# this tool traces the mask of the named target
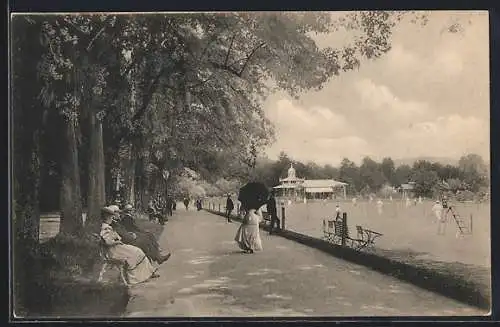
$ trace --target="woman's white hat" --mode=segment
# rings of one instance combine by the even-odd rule
[[[115,214],[115,210],[111,207],[113,206],[106,206],[101,209],[102,213],[110,215],[114,215]]]
[[[113,213],[117,213],[121,212],[120,208],[116,205],[112,205],[107,207],[112,210]]]

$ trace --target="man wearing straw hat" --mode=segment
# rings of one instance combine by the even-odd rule
[[[168,260],[171,254],[162,255],[161,250],[157,241],[153,234],[141,230],[135,223],[132,213],[133,207],[127,204],[122,212],[117,205],[113,205],[108,207],[114,211],[116,218],[113,220],[112,227],[120,236],[125,244],[133,245],[141,249],[151,261],[156,261],[159,265]]]

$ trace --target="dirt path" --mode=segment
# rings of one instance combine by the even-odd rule
[[[375,272],[367,268],[346,262],[319,251],[285,239],[262,232],[264,251],[253,255],[241,254],[233,240],[238,224],[228,223],[221,217],[204,212],[188,211],[178,208],[160,238],[160,244],[173,252],[171,259],[160,267],[160,277],[131,289],[132,295],[126,315],[130,317],[213,316],[337,316],[382,315],[386,316],[415,315],[476,315],[481,313],[476,309]]]

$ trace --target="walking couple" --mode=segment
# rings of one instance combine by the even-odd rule
[[[242,223],[238,229],[234,240],[235,240],[240,248],[246,253],[252,253],[263,250],[261,237],[260,236],[259,223],[263,220],[260,208],[264,204],[268,203],[268,211],[272,217],[271,232],[274,224],[273,222],[277,220],[275,200],[273,195],[268,199],[269,194],[266,187],[262,184],[258,183],[250,183],[243,187],[240,191],[239,199],[241,203],[242,208],[245,213]],[[273,210],[272,203],[274,203],[274,212]]]

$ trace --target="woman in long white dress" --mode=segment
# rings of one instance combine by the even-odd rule
[[[113,208],[106,207],[102,209],[103,222],[101,226],[100,236],[104,241],[106,245],[108,254],[111,258],[126,262],[126,270],[128,282],[130,284],[137,284],[148,280],[154,277],[158,277],[150,261],[141,249],[132,245],[124,244],[117,232],[113,230],[111,224],[116,213],[114,212]]]
[[[260,235],[259,224],[262,219],[261,215],[259,213],[258,209],[247,209],[242,223],[236,233],[235,240],[240,248],[247,253],[253,253],[256,251],[263,251],[262,243]]]

